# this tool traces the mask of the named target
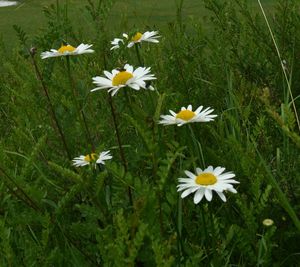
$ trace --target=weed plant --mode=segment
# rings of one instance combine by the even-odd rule
[[[85,12],[90,15],[89,32],[78,32],[77,23],[70,22],[67,15],[71,5],[58,3],[43,10],[48,21],[47,26],[31,40],[19,25],[15,27],[20,43],[10,51],[3,42],[0,51],[0,132],[0,266],[236,266],[299,266],[299,232],[300,130],[296,115],[299,111],[300,79],[300,23],[299,6],[295,0],[278,0],[273,11],[264,17],[262,12],[254,13],[246,0],[203,0],[207,10],[207,20],[182,18],[183,1],[178,1],[176,16],[167,29],[160,32],[160,44],[142,44],[137,55],[134,47],[110,51],[110,41],[124,32],[155,30],[155,25],[138,25],[134,28],[111,32],[106,22],[114,5],[113,0],[97,1],[88,0]],[[228,202],[223,202],[215,195],[210,203],[205,198],[196,206],[191,196],[182,199],[176,189],[179,177],[184,177],[184,171],[203,166],[203,160],[206,165],[223,166],[235,173],[238,181],[237,194],[226,194]],[[157,78],[152,84],[156,90],[133,90],[127,87],[122,89],[112,98],[105,89],[91,93],[93,76],[102,75],[103,71],[123,67],[126,62],[136,67],[146,65]],[[213,107],[218,117],[210,123],[195,123],[181,127],[158,125],[160,115],[189,105]],[[95,54],[50,59],[40,60],[40,53],[60,45],[63,39],[72,44],[92,43]],[[113,159],[96,169],[88,167],[74,168],[71,160],[79,155],[110,149]],[[272,218],[273,224],[266,227],[263,220]]]

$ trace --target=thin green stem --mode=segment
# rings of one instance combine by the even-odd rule
[[[292,93],[291,84],[287,74],[286,69],[284,65],[284,61],[283,61],[276,41],[272,30],[266,15],[263,7],[260,0],[257,0],[261,10],[266,23],[272,39],[274,45],[279,59],[280,60],[280,64],[286,81],[289,93],[291,97],[291,100],[293,107],[297,123],[299,131],[300,131],[300,123],[296,107],[295,102],[295,100]]]
[[[210,225],[212,233],[212,243],[213,253],[216,253],[216,242],[215,227],[214,218],[212,212],[212,208],[208,211],[210,218]]]
[[[163,223],[163,216],[162,203],[161,205],[162,201],[162,195],[160,190],[159,189],[157,193],[159,205],[159,216],[160,228],[160,232],[163,237],[164,230]]]
[[[205,218],[205,213],[204,206],[202,205],[200,205],[200,210],[202,222],[202,227],[204,230],[204,238],[205,236],[204,245],[207,241],[208,242],[209,239],[208,238],[207,226]]]
[[[37,77],[37,78],[40,82],[45,95],[48,102],[48,105],[50,110],[50,114],[53,121],[56,126],[58,132],[60,137],[65,151],[70,161],[72,159],[71,154],[68,148],[66,140],[61,126],[56,115],[55,110],[50,97],[47,87],[44,81],[41,73],[36,62],[34,57],[35,53],[34,49],[33,48],[30,52],[31,60],[32,58],[32,63],[34,67]]]
[[[138,44],[133,45],[135,46],[135,49],[138,61],[139,65],[142,66],[144,65],[140,55],[139,48],[138,46],[140,45]]]
[[[92,151],[95,151],[95,147],[92,140],[91,135],[89,130],[84,112],[80,107],[79,102],[77,97],[77,93],[75,87],[75,83],[72,77],[71,72],[70,64],[70,60],[69,56],[66,56],[67,60],[67,71],[71,89],[72,92],[73,102],[77,111],[77,113],[79,117],[81,125],[85,133],[87,141],[87,143],[89,143],[91,147]]]
[[[125,173],[124,176],[125,176],[128,171],[128,166],[123,148],[121,141],[120,135],[117,122],[116,113],[115,106],[114,108],[112,96],[109,93],[108,95],[108,101],[111,108],[111,112],[113,120],[113,122],[116,134],[118,146],[119,146],[119,150],[121,159],[122,160]],[[133,203],[132,192],[130,186],[128,186],[128,195],[131,206]]]
[[[203,153],[202,146],[200,142],[196,139],[193,129],[191,125],[188,125],[189,128],[191,133],[192,138],[194,145],[196,148],[197,153],[198,157],[201,161],[203,170],[206,166]]]
[[[179,266],[181,265],[182,251],[182,200],[181,196],[179,196],[178,201],[177,222],[178,240],[177,244],[178,248],[179,260]]]
[[[12,183],[14,188],[13,188],[6,183],[5,183],[8,188],[10,192],[26,204],[36,211],[41,211],[39,207],[23,189],[15,182],[13,178],[9,176],[1,166],[0,168],[0,176],[4,178],[5,177]],[[17,192],[19,192],[23,195],[21,197]],[[16,188],[17,190],[13,189]]]
[[[70,238],[72,237],[68,234],[70,233],[66,233],[65,229],[63,229],[62,225],[57,220],[56,225],[61,232],[61,233],[66,240],[75,248],[93,265],[91,266],[102,266],[92,258],[90,254],[87,253],[89,252],[84,251],[84,248],[75,241],[74,238]]]
[[[177,3],[177,9],[176,11],[177,19],[180,29],[180,31],[183,31],[182,14],[183,16],[182,12],[183,4],[184,0],[180,0],[179,3],[178,5]]]
[[[119,130],[117,122],[117,118],[116,111],[114,106],[113,101],[111,94],[108,93],[108,100],[111,110],[112,117],[117,139],[117,141],[119,148],[120,156],[123,163],[124,171],[124,178],[126,175],[128,170],[128,166],[123,148],[121,141]],[[133,200],[132,191],[130,186],[128,186],[127,191],[130,205],[132,206],[133,204]],[[103,64],[105,68],[106,70],[107,68],[107,64],[106,55],[107,54],[103,53]]]

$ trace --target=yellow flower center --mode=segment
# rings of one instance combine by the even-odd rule
[[[59,53],[72,52],[76,49],[76,48],[70,45],[62,45],[58,50]]]
[[[90,154],[89,154],[84,157],[84,160],[88,162],[95,161],[96,159],[96,154],[94,153]]]
[[[136,42],[140,40],[142,36],[142,33],[138,32],[132,37],[131,41],[132,40],[134,42]]]
[[[217,180],[216,176],[211,173],[201,173],[201,174],[197,176],[195,180],[196,184],[201,185],[207,186],[208,185],[212,185],[216,183],[217,181]]]
[[[183,119],[181,120],[187,121],[191,120],[195,115],[196,114],[192,111],[188,110],[181,110],[178,114],[177,112],[176,118]]]
[[[130,73],[126,71],[121,71],[113,77],[112,84],[113,86],[124,85],[125,85],[128,80],[134,77],[133,76],[131,73]]]

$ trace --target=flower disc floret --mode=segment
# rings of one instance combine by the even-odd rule
[[[181,119],[185,121],[188,121],[195,117],[196,114],[192,111],[188,110],[181,110],[177,115],[176,113],[176,118],[179,119]]]
[[[58,52],[64,54],[62,53],[69,52],[73,52],[77,49],[76,48],[70,45],[62,45],[58,50]]]
[[[131,41],[136,42],[140,41],[141,37],[142,39],[143,34],[139,32],[137,32],[131,39]]]
[[[215,175],[211,173],[202,173],[197,176],[196,175],[195,182],[196,184],[205,186],[210,185],[212,185],[216,183],[217,181],[217,179]]]
[[[133,78],[133,74],[126,71],[121,71],[113,77],[112,84],[114,86],[122,85],[126,85],[127,81],[132,78]]]
[[[91,153],[93,154],[89,154],[84,157],[84,160],[87,162],[95,161],[96,159],[96,153]]]

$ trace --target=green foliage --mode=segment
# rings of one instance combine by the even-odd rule
[[[113,30],[109,28],[109,20],[117,5],[116,1],[89,1],[81,11],[89,20],[89,29],[82,31],[82,26],[70,19],[70,12],[74,12],[71,2],[51,4],[43,9],[48,26],[31,38],[21,26],[14,26],[20,44],[9,52],[3,43],[0,52],[0,120],[0,266],[253,266],[297,266],[299,259],[299,185],[300,139],[297,118],[293,105],[299,110],[300,79],[299,68],[300,39],[298,2],[280,0],[267,12],[289,81],[285,79],[275,47],[263,18],[253,6],[257,2],[239,1],[203,0],[206,9],[205,18],[185,17],[185,1],[176,1],[176,9],[166,31],[159,29],[161,37],[159,45],[142,43],[138,51],[126,48],[110,51],[110,39],[106,36],[113,36]],[[215,192],[211,202],[203,200],[196,206],[191,196],[181,199],[176,187],[179,177],[185,177],[184,171],[200,167],[203,161],[208,165],[225,167],[236,174],[238,194],[226,192],[227,202],[222,202]],[[111,100],[104,89],[90,94],[93,85],[91,78],[113,68],[122,67],[125,62],[138,67],[140,58],[157,78],[152,84],[157,91],[122,88]],[[213,108],[218,117],[210,123],[195,123],[190,127],[164,126],[158,123],[161,115],[171,110],[178,111],[189,104]],[[75,44],[92,42],[95,54],[41,60],[39,54],[43,51],[59,47],[64,39]],[[104,165],[90,165],[75,169],[72,158],[110,149],[113,158]],[[135,27],[141,31],[154,30],[155,21],[145,28],[137,19]],[[262,223],[265,218],[271,218],[275,224],[267,227]],[[125,26],[118,30],[116,37],[127,31]],[[290,85],[295,99],[289,92]]]

